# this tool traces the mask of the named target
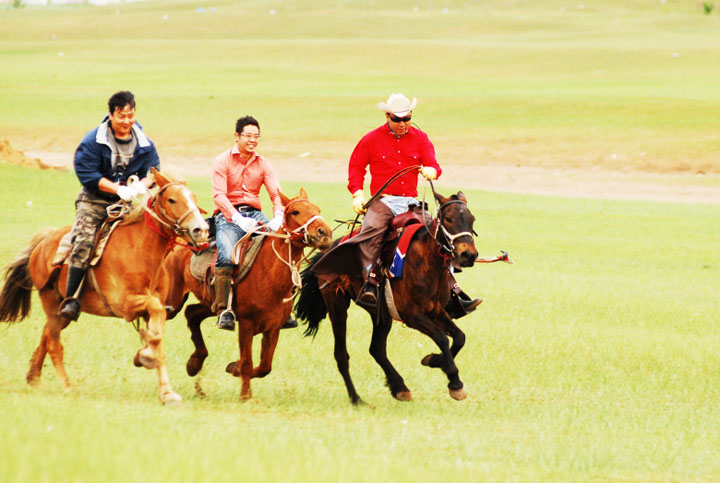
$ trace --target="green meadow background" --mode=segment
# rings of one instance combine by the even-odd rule
[[[352,376],[367,406],[352,408],[334,362],[329,321],[324,321],[316,339],[303,338],[301,330],[282,331],[272,374],[253,383],[254,400],[239,403],[239,381],[224,373],[225,364],[237,357],[237,337],[204,322],[210,356],[198,382],[207,396],[201,398],[183,368],[192,348],[182,315],[168,322],[166,343],[171,381],[185,402],[171,409],[158,404],[156,373],[131,366],[140,341],[129,323],[84,315],[63,333],[66,365],[75,390],[65,394],[48,360],[41,387],[31,389],[23,380],[45,320],[36,295],[30,317],[21,323],[0,326],[0,481],[391,481],[403,479],[425,481],[717,481],[720,477],[720,306],[718,299],[720,216],[717,205],[592,200],[486,192],[438,183],[444,195],[462,188],[476,217],[477,247],[483,256],[507,249],[517,264],[479,265],[457,277],[465,290],[486,300],[475,313],[458,321],[468,340],[456,361],[470,396],[460,403],[449,398],[443,373],[420,366],[421,357],[435,349],[430,339],[395,323],[389,339],[389,355],[416,398],[411,404],[392,400],[379,368],[368,353],[371,324],[362,311],[352,307],[348,332]],[[432,138],[444,164],[453,170],[491,164],[636,170],[693,176],[692,184],[717,184],[720,11],[704,15],[700,3],[684,1],[527,2],[523,1],[309,2],[161,2],[92,6],[0,8],[0,137],[19,149],[72,152],[82,135],[99,121],[111,92],[128,87],[138,97],[138,116],[163,155],[210,158],[230,144],[234,118],[246,113],[257,115],[263,126],[263,152],[275,158],[343,165],[358,138],[380,122],[374,105],[395,90],[420,98],[415,120]],[[0,164],[0,265],[6,266],[39,228],[71,224],[78,183],[73,173]],[[292,195],[303,185],[329,221],[351,216],[345,184],[282,178],[284,189]],[[188,179],[206,211],[212,207],[208,176]]]

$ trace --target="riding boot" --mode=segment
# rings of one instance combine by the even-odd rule
[[[450,270],[448,273],[448,279],[451,287],[450,290],[450,299],[446,305],[445,310],[451,318],[456,319],[460,318],[475,310],[483,301],[481,298],[471,299],[471,297],[461,290]]]
[[[298,327],[298,322],[290,315],[281,328],[284,329],[289,329]]]
[[[65,298],[61,303],[58,312],[60,316],[71,321],[78,320],[80,309],[80,304],[78,299],[80,295],[82,283],[86,274],[87,269],[70,266],[68,270],[66,285]]]
[[[235,315],[228,306],[228,301],[232,287],[232,277],[233,267],[216,267],[215,272],[215,295],[214,312],[220,312],[217,322],[218,328],[225,330],[234,331],[235,327]]]
[[[377,303],[378,293],[379,278],[374,265],[363,269],[362,274],[364,283],[356,300],[357,304],[364,307],[375,307]]]

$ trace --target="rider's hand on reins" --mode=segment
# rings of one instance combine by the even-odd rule
[[[352,205],[354,210],[358,215],[363,214],[367,211],[364,207],[365,203],[365,199],[362,190],[357,190],[353,195]]]

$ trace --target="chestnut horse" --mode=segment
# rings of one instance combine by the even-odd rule
[[[135,365],[157,370],[160,399],[162,403],[180,402],[181,398],[170,386],[162,340],[166,318],[166,311],[163,302],[168,286],[168,278],[161,264],[178,235],[194,247],[207,243],[208,227],[197,205],[195,196],[183,183],[172,180],[153,169],[158,191],[149,198],[145,221],[118,225],[109,238],[102,257],[97,265],[90,268],[80,301],[83,313],[120,318],[130,321],[142,318],[147,322],[147,329],[139,330],[145,346],[137,351],[134,361]],[[58,309],[64,296],[67,265],[60,267],[52,264],[61,240],[71,227],[56,229],[46,229],[36,234],[18,258],[6,268],[6,280],[0,295],[0,321],[12,322],[24,319],[29,314],[32,288],[36,287],[47,318],[39,344],[32,357],[26,379],[29,384],[37,385],[40,381],[43,362],[48,352],[65,390],[70,389],[71,385],[64,367],[63,356],[64,349],[60,339],[61,331],[69,325],[70,321],[58,315]]]
[[[442,353],[426,355],[421,362],[424,366],[442,368],[449,380],[449,393],[455,400],[462,400],[467,396],[454,359],[464,344],[465,336],[444,309],[450,297],[450,283],[447,273],[450,264],[465,267],[473,266],[477,255],[473,237],[474,217],[467,206],[467,200],[461,191],[449,198],[433,193],[439,204],[436,218],[418,230],[406,253],[402,277],[388,279],[397,313],[404,324],[432,338]],[[302,290],[296,304],[296,316],[309,322],[305,335],[315,335],[323,318],[329,314],[334,335],[334,355],[352,403],[362,403],[349,374],[349,358],[346,343],[347,312],[351,301],[356,299],[363,282],[361,278],[343,275],[321,286],[312,269],[321,256],[316,256],[302,274]],[[390,392],[397,400],[411,400],[412,396],[402,377],[388,360],[386,346],[393,319],[385,302],[384,291],[381,284],[377,308],[362,307],[370,314],[373,324],[370,352],[385,373]],[[448,337],[452,338],[451,346]]]
[[[236,377],[242,377],[240,397],[243,401],[252,397],[250,379],[264,377],[271,372],[273,356],[279,337],[280,330],[290,314],[292,307],[292,295],[300,283],[299,266],[304,259],[305,246],[321,249],[330,247],[332,230],[320,216],[320,209],[308,200],[306,191],[301,188],[299,196],[291,199],[281,193],[282,201],[285,207],[284,222],[277,232],[265,234],[271,239],[264,240],[251,269],[247,275],[233,286],[232,308],[238,322],[239,360],[228,364],[226,371]],[[179,310],[189,292],[193,293],[201,303],[186,306],[185,314],[195,348],[186,365],[187,373],[191,376],[198,375],[208,354],[200,327],[202,320],[215,315],[211,308],[215,296],[204,283],[197,280],[190,272],[190,253],[186,250],[174,250],[167,258],[165,266],[172,281],[166,304]],[[253,336],[263,333],[260,364],[253,369],[252,352]]]

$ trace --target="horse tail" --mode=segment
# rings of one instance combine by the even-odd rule
[[[299,319],[307,321],[308,326],[304,333],[305,336],[315,336],[318,331],[320,322],[327,316],[327,309],[320,288],[318,279],[311,271],[315,263],[324,253],[319,253],[310,259],[310,263],[301,273],[302,289],[295,305],[295,314]]]
[[[31,254],[36,247],[48,235],[45,230],[33,236],[28,247],[26,247],[14,261],[5,267],[5,283],[0,294],[0,321],[7,322],[18,322],[23,320],[28,314],[30,310],[31,296],[33,285],[29,269],[29,262]]]

